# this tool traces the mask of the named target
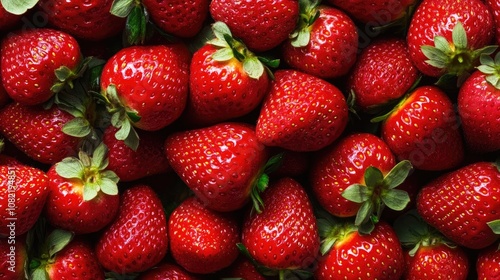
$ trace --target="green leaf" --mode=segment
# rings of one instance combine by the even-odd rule
[[[74,178],[83,178],[84,172],[84,167],[80,160],[74,157],[69,157],[64,159],[60,162],[56,164],[55,169],[57,174],[62,177],[65,178],[69,179]]]
[[[141,5],[136,5],[138,6],[133,7],[128,17],[127,16],[126,26],[127,42],[131,45],[140,45],[144,44],[146,36],[147,30],[146,25],[147,27],[147,18],[145,14],[144,9]]]
[[[132,111],[128,110],[130,111],[126,111],[127,116],[130,120],[131,122],[135,123],[140,121],[141,119],[141,115],[140,117],[136,111]]]
[[[367,223],[371,222],[370,218],[372,214],[374,211],[374,204],[372,201],[368,200],[364,202],[363,202],[356,216],[355,221],[355,225],[359,227],[360,226]]]
[[[310,32],[309,28],[303,28],[296,33],[296,37],[295,38],[291,40],[291,45],[294,47],[299,48],[304,47],[308,45],[310,40]]]
[[[79,138],[82,138],[90,134],[92,129],[90,123],[86,119],[79,117],[75,118],[74,118],[66,123],[62,128],[63,133],[64,133],[71,136]]]
[[[273,59],[261,56],[257,56],[258,59],[266,66],[272,68],[278,68],[280,63],[280,59]]]
[[[226,35],[232,36],[231,32],[229,28],[224,22],[218,21],[213,24],[212,23],[212,28],[213,32],[217,39],[221,40],[222,41],[226,41]]]
[[[48,253],[50,258],[53,258],[55,254],[61,251],[64,247],[70,243],[73,238],[74,234],[72,232],[64,230],[58,229],[56,229],[50,233],[47,239],[48,249]]]
[[[233,51],[231,48],[220,48],[222,49],[218,49],[215,53],[213,53],[212,57],[215,61],[224,62],[222,61],[227,61],[234,58]]]
[[[118,193],[118,187],[116,183],[112,180],[107,178],[101,178],[101,181],[99,182],[100,190],[104,193],[108,195],[117,195]]]
[[[99,168],[101,170],[106,167],[104,167],[102,166],[105,161],[108,150],[105,144],[104,143],[100,143],[93,152],[91,162],[92,160],[92,166]]]
[[[265,70],[263,65],[257,57],[247,57],[247,58],[243,60],[243,67],[244,71],[248,74],[248,76],[254,79],[258,79],[263,75]]]
[[[500,87],[500,76],[494,75],[490,75],[485,78],[486,80],[487,81],[496,88],[499,89]]]
[[[459,49],[466,49],[468,45],[467,36],[466,32],[461,22],[457,22],[452,31],[452,40],[454,45]]]
[[[371,198],[372,194],[372,191],[367,188],[366,186],[359,184],[353,184],[348,187],[342,192],[342,196],[348,200],[357,203],[362,203],[367,201]]]
[[[409,175],[413,168],[411,162],[407,160],[403,160],[394,166],[385,177],[384,180],[384,185],[389,188],[391,189],[395,188],[404,182]]]
[[[95,198],[97,195],[100,189],[100,186],[98,182],[95,183],[91,182],[86,182],[83,189],[83,200],[85,201],[89,201]]]
[[[135,6],[136,6],[135,1],[136,0],[114,0],[111,7],[110,12],[112,14],[118,17],[123,18],[127,17]]]
[[[37,4],[39,0],[1,0],[0,2],[3,8],[8,12],[12,14],[19,15],[23,15],[28,10],[32,8]]]
[[[486,54],[482,54],[480,57],[480,62],[482,66],[488,66],[494,69],[496,64],[495,61],[491,56]],[[495,56],[495,60],[498,56],[500,59],[500,56],[498,54]]]
[[[264,169],[264,173],[269,174],[274,172],[282,165],[285,152],[281,152],[273,156],[267,161],[265,166]]]
[[[407,192],[403,190],[395,189],[391,189],[387,191],[381,196],[381,198],[382,202],[388,207],[393,210],[397,211],[401,211],[402,210],[407,206],[410,201],[410,198]]]
[[[30,278],[28,279],[35,280],[50,280],[50,278],[44,267],[40,267],[36,269],[32,272],[32,273]]]
[[[439,49],[441,52],[446,53],[451,53],[452,51],[450,44],[446,38],[442,36],[437,36],[434,38],[434,42],[435,48]]]
[[[384,177],[382,173],[378,168],[371,166],[365,169],[364,178],[366,186],[370,187],[374,187],[378,186],[383,182],[384,178]]]
[[[403,215],[397,218],[394,223],[394,228],[397,235],[402,244],[407,247],[413,247],[421,241],[423,237],[429,235],[429,227],[414,208]]]
[[[488,224],[488,225],[492,230],[495,234],[500,235],[500,219],[496,220],[486,223]]]
[[[494,66],[486,65],[481,65],[477,67],[478,70],[485,74],[490,75],[495,74],[497,71]]]
[[[104,170],[106,171],[102,171],[101,174],[102,178],[106,178],[114,182],[114,183],[118,183],[119,182],[119,178],[116,173],[110,170]]]
[[[124,120],[121,124],[121,126],[117,132],[116,132],[115,136],[117,140],[120,140],[124,141],[128,137],[131,132],[132,128],[130,121],[126,120]]]

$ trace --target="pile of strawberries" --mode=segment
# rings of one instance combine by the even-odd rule
[[[500,53],[500,1],[496,0],[216,0],[85,0],[2,0],[0,8],[0,149],[0,280],[35,279],[321,279],[500,279]]]

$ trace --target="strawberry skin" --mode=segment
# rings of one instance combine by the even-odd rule
[[[500,279],[500,250],[497,243],[490,246],[480,251],[477,258],[476,267],[477,274],[478,280],[496,280]]]
[[[495,41],[497,45],[500,45],[500,2],[495,0],[486,0],[485,2],[491,10],[495,26]]]
[[[251,51],[261,52],[269,50],[277,46],[288,38],[289,34],[294,30],[299,14],[299,4],[297,0],[245,0],[241,1],[221,0],[213,0],[210,4],[210,13],[213,19],[217,21],[221,21],[227,24],[235,37],[241,39]]]
[[[240,241],[240,229],[237,221],[229,214],[212,211],[205,207],[200,200],[195,197],[190,197],[185,200],[174,210],[169,219],[169,234],[171,250],[172,255],[176,262],[189,272],[203,274],[212,273],[228,266],[235,261],[239,254],[236,244]]]
[[[7,31],[15,26],[21,21],[22,17],[22,15],[15,15],[8,12],[5,9],[1,4],[0,7],[0,31]]]
[[[100,264],[106,269],[119,273],[131,273],[144,271],[152,267],[161,261],[166,254],[168,249],[167,220],[161,202],[156,194],[149,186],[143,185],[136,185],[122,192],[118,215],[108,228],[104,230],[97,243],[96,248],[96,254]]]
[[[258,141],[254,129],[251,125],[240,123],[221,123],[208,127],[184,131],[170,135],[165,142],[165,153],[170,165],[191,190],[201,199],[206,207],[218,211],[231,211],[241,208],[249,201],[251,191],[259,178],[268,159],[268,151],[264,145]]]
[[[447,173],[432,181],[422,188],[417,197],[416,203],[418,212],[426,222],[437,229],[452,241],[467,248],[478,249],[486,247],[498,239],[487,223],[495,220],[500,219],[500,202],[498,198],[500,194],[500,171],[495,164],[488,162],[477,162]]]
[[[306,268],[316,257],[319,252],[320,241],[318,232],[318,228],[311,203],[303,187],[296,180],[289,178],[282,178],[269,186],[262,196],[264,208],[261,213],[253,213],[244,222],[242,233],[242,243],[248,250],[251,256],[260,264],[268,268],[280,270]]]
[[[471,149],[478,152],[490,152],[500,150],[500,89],[498,89],[486,80],[487,75],[478,70],[476,71],[464,82],[459,91],[458,100],[458,110],[466,142]]]
[[[79,139],[68,135],[62,132],[62,128],[64,124],[73,119],[72,115],[60,109],[56,106],[52,106],[50,109],[46,110],[38,106],[26,106],[16,102],[12,102],[0,110],[0,133],[6,137],[11,142],[20,150],[36,161],[46,164],[54,164],[60,161],[64,158],[76,154]]]
[[[388,145],[399,160],[409,160],[415,168],[423,170],[444,170],[456,167],[461,163],[464,157],[464,150],[458,122],[453,105],[447,95],[441,90],[434,86],[421,86],[416,89],[406,98],[399,103],[382,124],[382,138]]]
[[[80,49],[77,41],[70,35],[61,31],[45,28],[34,28],[11,33],[11,35],[4,38],[1,45],[2,58],[1,63],[1,75],[3,84],[7,92],[12,99],[18,102],[28,105],[33,105],[42,103],[48,100],[54,93],[51,88],[57,80],[54,71],[63,65],[72,70],[76,69],[81,61]]]
[[[108,38],[118,34],[125,28],[125,20],[115,16],[109,12],[112,5],[113,0],[92,0],[83,2],[78,0],[57,1],[55,0],[43,0],[38,2],[38,8],[44,12],[50,24],[54,26],[59,30],[66,32],[78,38],[87,40],[96,41]]]
[[[298,152],[313,151],[326,147],[338,138],[346,127],[348,119],[348,110],[346,101],[341,91],[333,85],[317,77],[294,70],[278,70],[275,74],[275,78],[271,85],[271,89],[265,99],[257,122],[256,133],[259,140],[267,146],[276,146]]]
[[[199,280],[199,278],[191,274],[178,265],[173,263],[164,263],[155,268],[152,269],[140,275],[137,279],[140,280],[161,280],[165,279],[182,280]]]
[[[404,39],[394,38],[375,40],[363,50],[357,60],[352,72],[349,74],[348,83],[348,89],[354,92],[356,105],[363,111],[368,111],[374,107],[386,104],[403,96],[416,81],[419,73],[417,69],[413,64],[409,56],[408,48]]]
[[[363,0],[329,0],[327,2],[342,9],[358,20],[364,23],[369,23],[373,26],[381,26],[392,22],[404,16],[407,8],[416,2],[416,0],[388,0],[390,1],[382,0],[370,1],[369,5]]]
[[[14,238],[0,238],[0,271],[3,271],[0,274],[0,280],[26,280],[25,271],[25,263],[28,257],[27,254],[26,242],[24,237],[18,237]]]

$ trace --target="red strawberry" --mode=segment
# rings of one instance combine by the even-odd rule
[[[446,73],[461,76],[473,69],[478,59],[483,47],[490,43],[493,37],[493,21],[491,13],[487,6],[480,0],[467,0],[463,1],[447,0],[424,0],[417,8],[412,18],[408,31],[407,40],[411,57],[416,66],[423,74],[434,77],[438,77]],[[489,49],[489,54],[493,50]]]
[[[180,116],[184,109],[188,93],[189,65],[189,58],[181,45],[158,45],[154,46],[135,46],[123,48],[106,62],[101,77],[101,89],[103,94],[110,102],[110,111],[113,115],[111,119],[113,126],[120,128],[117,139],[126,141],[128,146],[136,150],[138,145],[138,140],[131,126],[150,131],[155,131],[163,128],[170,124]]]
[[[189,272],[204,274],[212,273],[228,266],[235,261],[238,256],[239,252],[236,245],[240,239],[240,231],[239,226],[235,218],[231,214],[221,213],[210,210],[204,206],[200,200],[195,197],[190,197],[182,202],[172,213],[169,219],[169,233],[171,253],[176,262]]]
[[[25,274],[26,266],[28,259],[26,244],[24,237],[9,236],[9,238],[0,238],[0,271],[3,271],[0,274],[0,280],[26,280]]]
[[[213,19],[217,21],[221,21],[227,24],[235,37],[241,39],[249,49],[258,52],[268,51],[277,46],[288,38],[289,34],[293,31],[297,22],[299,14],[299,4],[297,0],[275,0],[271,1],[265,0],[246,0],[237,2],[228,0],[213,0],[210,4],[210,13]]]
[[[242,232],[242,243],[250,255],[257,263],[270,269],[281,270],[298,270],[307,268],[315,259],[319,251],[320,240],[319,239],[318,228],[311,203],[306,192],[298,182],[290,178],[284,178],[274,182],[262,195],[264,210],[260,213],[253,213],[245,219]]]
[[[415,168],[423,170],[444,170],[456,167],[461,163],[464,157],[463,142],[460,133],[458,122],[453,105],[449,97],[441,90],[434,86],[422,86],[417,88],[403,99],[388,115],[382,124],[382,137],[399,160],[409,160]]]
[[[144,131],[138,131],[138,135],[141,140],[140,144],[136,151],[127,146],[124,142],[116,139],[115,134],[119,130],[111,126],[105,129],[103,137],[103,143],[109,148],[108,158],[109,164],[107,169],[114,171],[122,182],[127,182],[137,180],[152,175],[164,173],[170,170],[167,160],[164,153],[164,138],[160,134]]]
[[[1,65],[1,75],[3,84],[7,92],[13,100],[29,105],[40,104],[50,99],[54,93],[60,91],[66,83],[70,83],[77,75],[76,72],[82,60],[78,43],[73,37],[66,33],[61,31],[45,28],[34,28],[31,29],[14,32],[2,40],[1,49],[2,56]]]
[[[49,23],[57,29],[68,33],[78,38],[95,41],[105,39],[118,34],[124,29],[126,21],[109,13],[113,0],[93,0],[84,2],[73,0],[64,1],[48,0],[42,0],[38,2],[38,9],[45,14]]]
[[[172,168],[203,203],[206,207],[218,211],[231,211],[242,208],[255,193],[262,183],[261,178],[268,177],[262,174],[268,158],[268,152],[265,146],[258,141],[252,126],[240,123],[220,123],[213,126],[179,132],[169,136],[165,143],[166,156]]]
[[[166,279],[183,280],[195,280],[200,279],[188,272],[178,265],[173,263],[164,263],[155,268],[154,268],[142,274],[136,279],[141,280],[162,280]]]
[[[494,61],[490,56],[482,56],[481,61],[482,65],[464,82],[459,91],[458,98],[458,110],[466,142],[471,149],[478,152],[490,152],[500,150],[500,71],[497,70],[500,64],[500,54],[497,54]]]
[[[256,127],[256,133],[259,140],[267,146],[276,146],[294,151],[314,151],[326,147],[339,137],[346,127],[348,119],[348,110],[346,101],[341,91],[333,85],[319,78],[294,70],[278,70],[275,74],[275,80],[271,83],[271,88],[263,103]]]
[[[372,26],[382,26],[393,22],[405,16],[407,13],[408,8],[415,4],[416,0],[392,0],[388,1],[384,0],[370,1],[369,4],[361,0],[328,0],[329,3],[342,9],[358,20],[364,23],[368,23]]]
[[[66,158],[51,167],[47,173],[49,181],[49,193],[45,207],[45,215],[49,223],[55,227],[74,232],[76,234],[84,234],[99,231],[113,220],[118,211],[119,203],[118,188],[117,186],[118,178],[114,172],[106,170],[107,164],[106,154],[107,150],[105,146],[101,144],[94,150],[92,158],[81,150],[78,158],[72,157]]]
[[[411,165],[407,160],[396,165],[395,158],[388,146],[377,136],[367,133],[356,133],[341,139],[324,152],[320,154],[314,162],[311,172],[312,189],[321,206],[331,214],[338,217],[356,217],[355,225],[359,226],[362,233],[369,233],[373,228],[373,224],[379,220],[385,206],[397,210],[403,210],[410,200],[406,192],[395,188],[405,180],[411,170]]]
[[[358,49],[358,34],[357,29],[353,21],[342,11],[332,7],[324,5],[318,5],[320,1],[310,1],[313,3],[308,3],[308,1],[301,1],[301,16],[297,27],[295,31],[283,45],[283,57],[286,63],[292,67],[300,71],[322,78],[331,78],[338,77],[346,75],[355,62]]]
[[[14,164],[0,165],[0,209],[3,209],[0,213],[0,236],[19,236],[25,233],[33,227],[42,211],[48,194],[48,181],[47,176],[42,170],[18,163]]]
[[[417,80],[419,72],[410,59],[406,42],[402,39],[394,38],[375,40],[364,49],[362,51],[352,71],[349,75],[348,89],[354,93],[355,97],[355,105],[359,107],[362,111],[368,112],[382,105],[385,105],[403,96]]]
[[[478,255],[476,264],[477,278],[479,280],[496,280],[500,279],[500,248],[498,244],[494,244],[480,251]]]
[[[216,22],[212,27],[217,38],[211,41],[195,52],[191,61],[190,72],[190,92],[187,109],[187,117],[191,123],[198,125],[213,124],[245,115],[254,110],[261,102],[268,89],[270,80],[264,66],[257,57],[238,41],[231,39],[231,32],[223,22]]]
[[[500,2],[495,0],[486,0],[485,2],[487,6],[491,9],[492,16],[494,21],[495,31],[495,41],[497,45],[500,45]]]
[[[488,224],[496,220],[500,220],[500,202],[498,198],[500,194],[500,170],[496,164],[489,162],[477,162],[449,172],[432,181],[422,188],[417,198],[417,208],[419,213],[426,222],[444,234],[447,238],[456,243],[467,248],[478,249],[489,246],[499,238]]]
[[[319,260],[317,264],[317,268],[314,275],[316,280],[335,279],[377,279],[399,280],[404,271],[404,260],[403,251],[393,227],[382,221],[376,224],[374,230],[369,234],[360,234],[355,226],[347,221],[343,224],[333,221],[333,227],[323,229],[323,256]]]
[[[118,215],[108,228],[104,230],[97,243],[96,248],[96,252],[99,262],[105,269],[120,273],[131,273],[144,271],[152,267],[160,262],[166,254],[168,249],[168,243],[167,220],[161,202],[156,194],[149,186],[143,185],[136,185],[122,192]]]
[[[50,109],[46,110],[38,106],[26,106],[16,102],[12,102],[0,110],[0,133],[2,134],[20,150],[36,161],[47,164],[54,164],[66,157],[76,155],[80,139],[66,134],[61,130],[65,124],[75,117],[56,106],[52,106]]]
[[[260,273],[257,269],[255,265],[247,258],[241,255],[235,262],[234,261],[228,269],[223,275],[232,278],[244,279],[261,280],[266,280],[267,278]]]
[[[19,15],[13,14],[7,11],[3,6],[4,5],[0,5],[0,31],[4,32],[14,27],[21,21],[22,15]]]

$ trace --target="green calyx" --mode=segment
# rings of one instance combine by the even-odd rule
[[[263,170],[258,178],[255,182],[251,189],[250,195],[253,205],[252,212],[254,211],[258,213],[261,213],[264,207],[264,203],[260,195],[262,193],[266,190],[269,184],[269,174],[273,172],[281,165],[284,153],[280,153],[273,156],[268,160],[263,169]]]
[[[477,67],[477,69],[486,75],[486,80],[497,89],[500,89],[500,53],[496,53],[494,60],[490,55],[485,54],[481,55],[480,60],[481,65]]]
[[[56,254],[62,250],[73,240],[74,234],[68,231],[59,229],[55,229],[48,235],[45,241],[41,247],[41,255],[31,260],[29,266],[29,279],[38,280],[49,280],[50,278],[47,271],[47,265],[54,263]]]
[[[4,139],[2,138],[0,138],[0,153],[2,153],[4,148]]]
[[[360,208],[356,216],[355,225],[359,228],[359,232],[363,234],[368,234],[374,229],[375,225],[380,219],[382,213],[385,206],[393,210],[400,211],[404,209],[410,201],[408,193],[403,190],[395,189],[406,180],[412,169],[412,166],[408,159],[400,162],[396,165],[384,176],[379,169],[371,166],[366,169],[364,176],[365,185],[359,184],[354,184],[348,187],[343,191],[342,196],[348,200],[360,204]]]
[[[358,231],[358,227],[356,227],[352,221],[348,220],[341,220],[331,215],[323,210],[318,210],[316,216],[317,214],[317,220],[320,238],[321,238],[320,251],[321,255],[326,255],[333,247],[337,242],[341,242],[349,237],[353,233]]]
[[[140,45],[144,44],[151,30],[148,29],[150,23],[148,14],[145,8],[139,0],[114,0],[111,7],[110,12],[111,14],[121,18],[126,18],[125,35],[126,42],[130,45]]]
[[[88,56],[87,58],[83,59],[76,69],[71,69],[66,66],[62,66],[55,70],[54,73],[56,78],[56,82],[52,85],[51,90],[52,92],[57,93],[61,92],[67,87],[72,90],[74,87],[73,81],[78,78],[82,77],[87,69],[90,62],[93,58]]]
[[[21,15],[27,12],[28,10],[32,8],[37,4],[39,0],[1,0],[0,2],[3,8],[8,12],[12,14],[19,15]]]
[[[118,195],[118,189],[117,184],[119,180],[118,176],[112,171],[106,169],[109,162],[106,156],[107,152],[107,149],[105,145],[101,143],[94,151],[91,158],[87,153],[80,151],[79,158],[73,157],[69,157],[64,159],[56,165],[56,171],[59,176],[68,179],[80,179],[83,183],[83,197],[84,201],[89,201],[95,198],[101,190],[106,195]]]
[[[422,53],[428,58],[427,63],[432,66],[444,70],[445,73],[451,75],[458,76],[459,80],[459,83],[467,77],[477,64],[481,55],[486,54],[490,55],[496,50],[497,46],[487,46],[483,48],[474,50],[469,47],[466,31],[461,23],[457,22],[452,31],[452,42],[449,42],[444,36],[436,36],[434,39],[434,46],[425,45],[421,47]]]
[[[289,36],[292,46],[298,48],[307,46],[309,44],[310,38],[311,27],[314,23],[319,17],[320,13],[317,9],[321,1],[317,0],[299,0],[299,8],[300,6],[299,18],[296,29]]]
[[[268,67],[276,68],[279,64],[279,60],[275,60],[262,57],[256,55],[247,48],[244,43],[237,39],[233,38],[229,27],[224,23],[219,21],[214,23],[212,26],[212,30],[215,36],[215,38],[207,42],[207,43],[217,47],[218,49],[212,56],[213,59],[220,62],[228,61],[234,58],[241,62],[245,73],[252,79],[259,79],[265,72],[272,77],[272,74]]]
[[[500,235],[500,219],[492,221],[491,221],[487,223],[488,225],[495,234]]]

